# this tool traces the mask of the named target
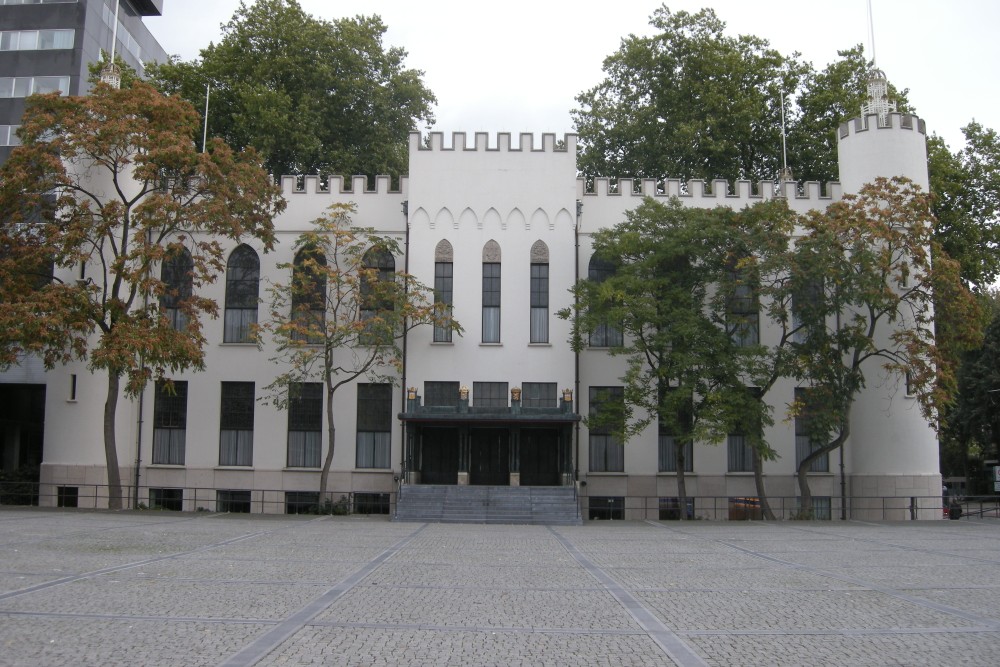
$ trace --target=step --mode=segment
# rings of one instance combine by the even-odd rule
[[[498,486],[418,485],[404,485],[400,491],[394,520],[459,523],[483,523],[577,525],[582,523],[573,487],[520,487]]]

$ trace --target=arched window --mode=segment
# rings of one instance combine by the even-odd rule
[[[623,345],[623,336],[620,328],[605,322],[597,326],[590,334],[589,344],[594,347],[618,347]],[[598,283],[603,282],[615,275],[617,268],[613,262],[595,255],[590,258],[588,270],[588,279]]]
[[[299,251],[293,262],[292,295],[292,317],[300,330],[294,337],[312,344],[322,343],[324,339],[327,283],[324,269],[327,265],[327,260],[319,249],[306,247]]]
[[[491,240],[485,244],[483,251],[482,276],[482,343],[500,343],[501,286],[501,256],[500,247],[495,240]]]
[[[547,343],[549,339],[548,319],[549,315],[549,251],[547,246],[543,241],[539,240],[531,247],[530,265],[530,343]]]
[[[179,332],[187,327],[187,315],[183,310],[186,301],[190,299],[193,293],[193,274],[194,266],[190,252],[184,247],[170,253],[164,260],[161,267],[161,280],[164,286],[164,291],[160,298],[160,305],[172,327]]]
[[[360,319],[368,323],[362,342],[368,344],[387,343],[392,339],[393,333],[387,327],[388,320],[378,320],[379,314],[394,310],[393,299],[386,289],[395,281],[395,261],[391,252],[384,248],[375,247],[368,250],[362,258],[362,265],[366,271],[361,280],[361,292]]]
[[[247,245],[241,245],[232,252],[227,265],[224,322],[224,343],[243,343],[252,342],[253,326],[257,324],[259,289],[260,265],[257,253]]]
[[[452,245],[446,240],[441,240],[437,245],[435,251],[435,275],[434,290],[435,306],[438,310],[438,315],[450,319],[453,311],[453,263],[454,253]],[[452,331],[450,327],[434,325],[433,342],[452,342]]]

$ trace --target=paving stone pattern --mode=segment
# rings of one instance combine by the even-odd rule
[[[1000,521],[744,523],[592,522],[582,526],[534,526],[392,523],[383,518],[79,512],[2,507],[0,511],[0,666],[117,665],[558,665],[702,667],[708,665],[990,665],[1000,664]]]

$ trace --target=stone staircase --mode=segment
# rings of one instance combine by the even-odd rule
[[[573,487],[548,486],[544,487],[421,485],[403,484],[400,489],[394,520],[418,522],[508,524],[581,525],[582,521]]]

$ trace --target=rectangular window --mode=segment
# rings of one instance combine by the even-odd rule
[[[47,29],[45,30],[25,30],[0,32],[0,51],[73,49],[76,30],[68,29]]]
[[[439,310],[438,314],[451,318],[453,303],[453,262],[435,262],[435,282],[434,286],[435,302]],[[433,342],[452,342],[452,330],[448,327],[434,325]]]
[[[381,514],[388,515],[390,512],[390,498],[388,493],[354,493],[353,512],[356,514]]]
[[[253,449],[255,386],[253,382],[221,382],[221,393],[220,442],[219,464],[223,466],[253,466]]]
[[[149,504],[151,509],[155,509],[175,511],[182,511],[183,507],[183,489],[177,488],[149,488]]]
[[[78,383],[76,374],[71,374],[70,379],[70,390],[69,401],[77,401],[77,389]]]
[[[155,387],[152,464],[185,465],[186,418],[188,393],[188,383],[184,381],[156,381]]]
[[[392,390],[392,384],[358,384],[356,440],[356,468],[375,468],[386,469],[391,467]]]
[[[549,293],[549,264],[531,264],[530,283],[530,343],[547,343],[549,339],[548,321]]]
[[[217,490],[217,506],[216,510],[219,512],[240,513],[251,513],[251,492],[248,490]]]
[[[556,383],[525,382],[522,386],[522,406],[527,407],[550,408],[558,407],[558,392]]]
[[[289,491],[285,493],[286,505],[286,514],[305,514],[318,512],[319,508],[319,496],[318,492]]]
[[[57,506],[60,507],[74,508],[78,507],[79,487],[73,486],[57,486]]]
[[[822,448],[826,443],[815,434],[811,432],[809,393],[807,388],[795,388],[795,398],[797,402],[801,402],[803,406],[795,417],[796,467],[796,470],[805,458],[815,451]],[[809,472],[829,472],[829,454],[825,453],[810,463]]]
[[[747,283],[742,271],[732,271],[730,275],[733,282],[732,292],[729,296],[727,306],[727,327],[730,338],[737,347],[747,347],[759,344],[759,309],[757,292],[754,285]]]
[[[20,140],[16,134],[20,126],[18,125],[0,125],[0,146],[20,146]]]
[[[323,383],[308,383],[292,383],[289,389],[287,459],[287,467],[296,467],[319,468],[321,464],[322,441]]]
[[[501,274],[501,263],[488,263],[483,263],[482,292],[482,343],[500,343]]]
[[[484,408],[507,408],[508,404],[507,397],[508,383],[504,382],[474,382],[473,387],[473,406]]]
[[[677,440],[673,435],[665,434],[661,432],[659,436],[658,445],[659,472],[677,472]],[[684,456],[684,472],[693,472],[693,444],[690,439],[684,443],[683,458]]]
[[[590,520],[624,520],[624,497],[591,496],[589,499],[589,508],[588,515]]]
[[[678,497],[659,497],[659,520],[680,520],[682,517],[681,504]],[[685,505],[687,519],[694,518],[694,498],[687,498]]]
[[[456,381],[428,381],[424,383],[424,406],[436,406],[457,407],[459,403],[459,399],[460,383]]]
[[[623,388],[619,386],[589,387],[589,428],[590,472],[624,472],[624,443],[614,433],[624,429],[624,399]]]
[[[747,438],[744,434],[729,434],[727,441],[728,453],[728,472],[753,472],[753,452]]]

